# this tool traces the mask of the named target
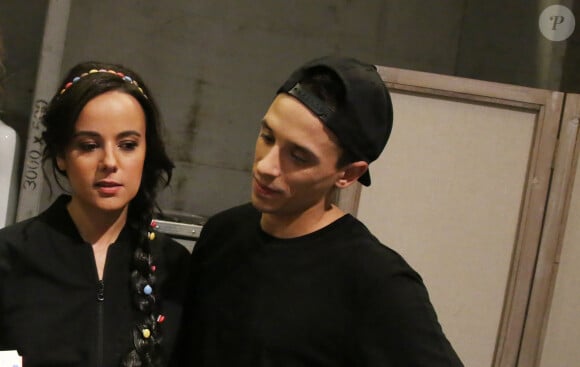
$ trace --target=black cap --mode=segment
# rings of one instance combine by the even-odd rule
[[[390,95],[375,66],[350,58],[328,56],[310,61],[292,73],[289,78],[278,91],[290,94],[296,98],[313,112],[337,137],[341,145],[354,159],[365,161],[369,163],[377,159],[385,147],[392,129],[393,111]],[[327,68],[335,73],[343,84],[345,92],[344,102],[335,110],[329,106],[319,98],[301,87],[300,82],[311,68]],[[364,185],[369,186],[371,182],[368,169],[358,180]]]

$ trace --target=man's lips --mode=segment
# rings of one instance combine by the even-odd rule
[[[268,186],[261,183],[256,179],[254,177],[254,181],[256,189],[259,193],[266,195],[272,195],[281,192],[281,191],[275,188],[271,187]]]

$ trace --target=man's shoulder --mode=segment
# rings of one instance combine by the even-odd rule
[[[235,206],[217,213],[209,218],[207,222],[204,226],[208,226],[210,227],[217,224],[222,225],[225,223],[234,224],[253,220],[260,217],[260,213],[255,209],[251,203],[246,203],[236,206]]]
[[[213,264],[220,261],[225,258],[227,262],[233,259],[238,259],[248,250],[248,246],[252,247],[258,239],[260,213],[250,204],[243,204],[220,212],[212,216],[204,225],[199,238],[195,245],[192,254],[194,260],[199,267],[201,263],[209,262]]]
[[[397,249],[379,239],[368,229],[364,223],[351,216],[346,216],[340,226],[342,239],[350,250],[346,253],[350,259],[351,263],[358,267],[361,274],[376,273],[380,274],[393,273],[409,273],[415,275],[415,271]]]
[[[246,237],[254,233],[255,228],[259,225],[260,213],[249,203],[227,209],[212,216],[208,220],[204,225],[199,240],[196,244],[197,248],[203,242],[228,241],[233,238],[237,238],[241,236]]]

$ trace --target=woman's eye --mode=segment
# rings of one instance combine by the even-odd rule
[[[79,149],[85,152],[91,152],[98,148],[98,144],[97,144],[93,142],[80,142],[78,145]]]
[[[138,146],[138,142],[134,141],[124,141],[120,143],[119,146],[122,150],[126,150],[129,151],[133,150]]]

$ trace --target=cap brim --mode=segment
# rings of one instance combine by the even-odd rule
[[[366,186],[370,186],[371,183],[370,172],[368,168],[363,175],[359,177],[358,181],[362,184]]]

